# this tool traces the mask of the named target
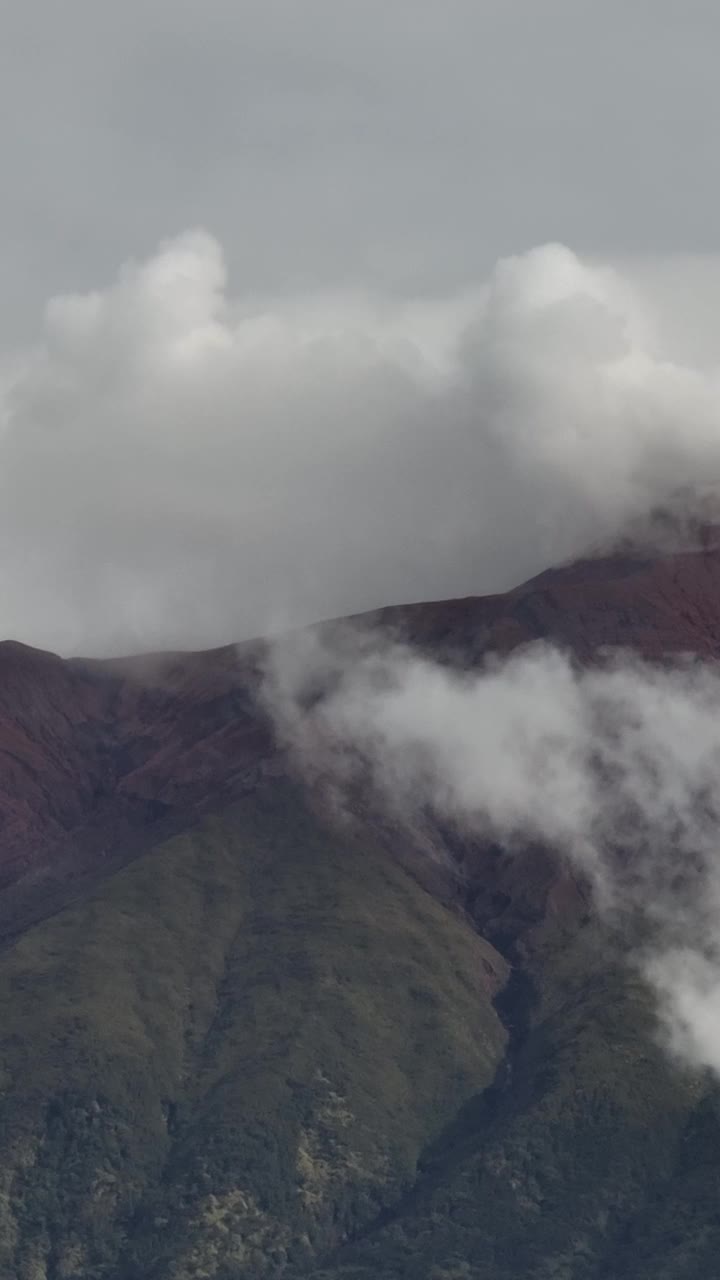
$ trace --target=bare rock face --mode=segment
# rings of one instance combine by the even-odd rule
[[[688,652],[707,659],[720,656],[720,550],[713,548],[658,556],[617,556],[579,562],[544,573],[506,594],[429,604],[421,604],[385,609],[374,615],[380,625],[395,629],[401,637],[431,652],[451,655],[472,667],[490,652],[506,654],[521,645],[542,639],[568,649],[583,661],[607,647],[625,647],[650,660]]]
[[[268,725],[255,703],[252,692],[258,681],[254,652],[233,647],[206,654],[143,658],[120,662],[70,661],[14,643],[0,645],[0,906],[0,938],[55,910],[77,892],[84,877],[103,874],[142,851],[149,843],[188,826],[210,808],[230,802],[257,784],[265,761],[277,754]]]
[[[125,861],[152,839],[183,828],[207,811],[252,790],[264,776],[284,771],[282,754],[257,699],[264,647],[261,643],[227,647],[199,654],[169,654],[108,661],[66,660],[10,641],[0,645],[0,884],[5,890],[0,908],[0,934],[33,900],[40,915],[51,909],[59,886]],[[704,549],[671,554],[617,555],[551,570],[503,595],[388,608],[362,618],[440,660],[474,668],[490,653],[507,653],[531,641],[546,640],[566,648],[585,662],[607,646],[622,646],[652,660],[688,652],[710,659],[720,656],[720,550],[712,543]],[[570,875],[538,855],[533,860],[531,893],[516,861],[507,867],[493,850],[476,848],[462,851],[464,880],[485,888],[471,901],[479,925],[502,932],[526,916],[527,930],[538,927],[537,915],[554,919],[584,911],[584,895]],[[433,892],[452,897],[454,890],[434,871]]]
[[[109,782],[109,758],[104,746],[102,727],[109,711],[104,683],[88,680],[83,673],[51,654],[9,642],[0,645],[0,875],[5,884],[16,878],[22,871],[45,860],[52,848],[80,823]]]

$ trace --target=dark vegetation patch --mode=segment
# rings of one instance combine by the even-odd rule
[[[104,882],[91,897],[32,928],[0,957],[0,1275],[19,1280],[232,1277],[301,1270],[376,1219],[413,1185],[419,1154],[441,1133],[464,1102],[492,1082],[506,1039],[488,993],[488,966],[500,980],[505,966],[494,950],[431,898],[380,851],[329,836],[306,811],[291,788],[279,786],[271,799],[257,795],[150,853]]]

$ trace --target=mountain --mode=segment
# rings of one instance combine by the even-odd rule
[[[720,1248],[720,1107],[715,1082],[671,1063],[657,1043],[651,996],[623,955],[621,942],[594,916],[587,887],[552,850],[530,847],[512,852],[436,828],[432,850],[361,804],[343,820],[299,780],[258,696],[267,646],[260,642],[198,654],[149,655],[120,661],[68,661],[9,642],[0,648],[0,1277],[15,1280],[301,1280],[708,1280]],[[363,621],[465,671],[532,640],[550,639],[589,664],[607,646],[623,646],[651,659],[683,653],[720,657],[720,551],[713,544],[676,554],[626,553],[554,569],[506,595],[380,610]]]

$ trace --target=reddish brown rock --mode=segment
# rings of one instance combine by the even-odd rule
[[[649,660],[688,652],[707,658],[720,657],[720,550],[715,548],[644,558],[619,556],[583,561],[545,572],[507,594],[387,608],[372,615],[380,625],[396,629],[404,638],[431,651],[456,654],[469,664],[476,662],[489,652],[506,653],[522,644],[541,639],[569,648],[583,661],[607,645],[627,647]]]
[[[8,642],[0,645],[0,885],[0,934],[31,899],[39,913],[55,903],[59,887],[131,856],[152,839],[188,824],[206,809],[223,804],[283,767],[270,727],[255,698],[260,678],[261,645],[232,646],[200,654],[173,654],[112,661],[64,661],[53,655]],[[688,652],[707,658],[720,657],[720,550],[712,549],[652,556],[616,555],[549,571],[505,595],[389,608],[365,617],[364,622],[381,626],[441,660],[477,666],[489,652],[506,653],[521,644],[541,639],[563,645],[584,661],[606,646],[623,646],[651,659]],[[485,927],[502,931],[518,913],[527,915],[527,928],[536,927],[538,910],[544,919],[583,910],[583,897],[574,882],[539,856],[523,871],[516,859],[511,871],[488,851],[474,850],[464,872],[477,888],[474,912]],[[442,877],[434,870],[432,891],[442,892]]]

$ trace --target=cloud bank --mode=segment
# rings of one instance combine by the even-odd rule
[[[106,290],[51,300],[37,346],[4,354],[0,373],[0,634],[67,652],[106,653],[153,647],[208,645],[391,602],[498,590],[614,536],[649,510],[720,481],[720,372],[708,358],[673,362],[662,317],[649,301],[653,290],[632,288],[628,275],[582,260],[561,245],[549,245],[499,263],[489,280],[461,297],[403,302],[357,294],[264,298],[230,295],[221,248],[211,236],[198,230],[166,243],[148,261],[127,264]]]
[[[720,668],[690,661],[663,669],[617,653],[601,667],[581,669],[565,654],[543,644],[534,645],[505,660],[490,660],[481,672],[456,672],[366,631],[312,632],[277,644],[268,671],[267,698],[280,729],[304,769],[319,773],[341,793],[360,778],[398,818],[417,830],[437,816],[478,837],[495,839],[510,849],[537,841],[568,859],[593,884],[597,908],[633,943],[636,959],[658,995],[661,1016],[672,1051],[695,1066],[720,1067]]]

